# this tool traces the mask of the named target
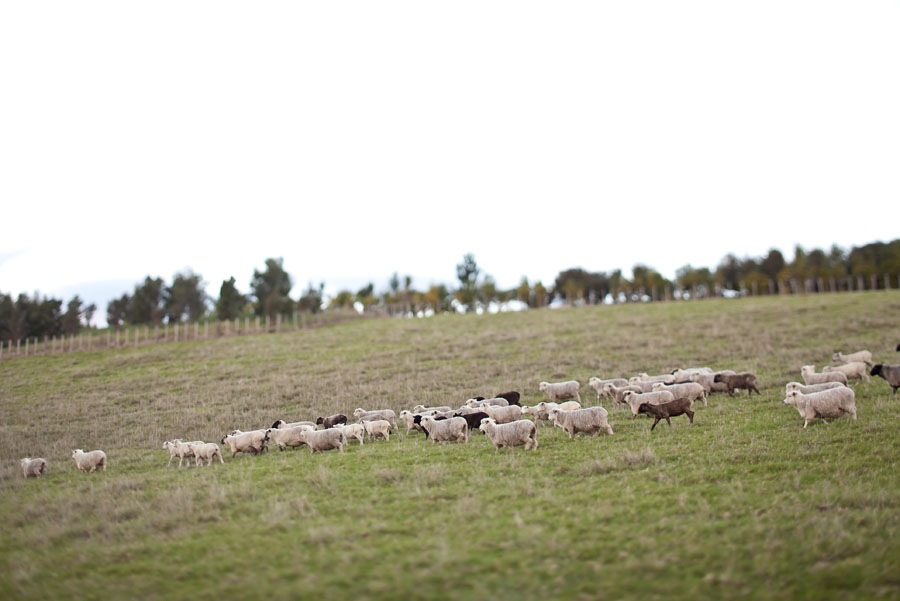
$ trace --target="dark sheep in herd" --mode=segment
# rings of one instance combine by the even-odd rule
[[[670,417],[686,414],[688,415],[690,423],[693,423],[693,419],[694,413],[691,409],[693,401],[686,399],[676,399],[676,400],[656,405],[646,403],[642,403],[638,408],[638,414],[646,414],[655,418],[651,431],[655,428],[659,421],[663,419],[671,426]]]
[[[316,425],[322,425],[324,429],[331,428],[338,424],[346,424],[348,420],[347,416],[343,414],[339,413],[328,417],[318,417],[316,421]]]

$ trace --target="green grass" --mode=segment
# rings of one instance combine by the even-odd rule
[[[872,349],[876,361],[900,363],[900,292],[890,292],[597,307],[487,316],[444,316],[423,320],[360,320],[317,330],[0,360],[0,599],[162,599],[304,598],[327,591],[331,598],[402,599],[702,599],[706,598],[835,599],[900,598],[900,443],[896,434],[897,398],[880,378],[856,385],[859,419],[815,423],[805,430],[797,411],[782,404],[784,382],[798,379],[801,364],[827,365],[834,350]],[[171,438],[218,440],[227,429],[267,426],[277,418],[304,419],[359,407],[403,409],[418,403],[456,405],[471,395],[519,390],[528,404],[539,401],[538,381],[581,380],[586,403],[594,404],[587,378],[654,373],[692,365],[755,371],[761,380],[762,397],[713,396],[708,408],[698,407],[693,427],[681,416],[649,433],[650,421],[605,402],[616,435],[569,440],[561,430],[542,426],[536,453],[512,448],[498,452],[479,434],[466,445],[433,446],[418,435],[310,457],[306,449],[231,459],[207,469],[167,469],[161,441]],[[90,475],[77,472],[69,455],[74,447],[107,451],[109,471]],[[17,460],[26,455],[48,458],[50,474],[42,481],[21,479]]]

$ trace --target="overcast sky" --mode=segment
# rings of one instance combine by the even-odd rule
[[[681,264],[714,266],[725,253],[759,255],[776,246],[792,257],[793,246],[855,245],[900,237],[900,2],[668,2],[383,2],[178,2],[5,2],[0,7],[0,291],[87,297],[101,308],[147,274],[167,279],[188,266],[203,276],[212,295],[230,275],[246,292],[254,268],[279,255],[295,281],[295,298],[308,281],[325,281],[329,291],[373,281],[383,290],[392,271],[413,275],[416,286],[455,281],[455,265],[467,251],[506,288],[524,276],[547,283],[568,266],[605,271],[645,262],[671,278]]]

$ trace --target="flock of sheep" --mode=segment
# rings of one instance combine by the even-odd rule
[[[415,406],[398,414],[408,436],[411,431],[420,431],[433,442],[468,442],[470,432],[483,432],[496,448],[521,446],[533,450],[538,448],[537,424],[546,421],[562,429],[572,438],[577,432],[596,436],[605,431],[612,436],[608,410],[600,406],[582,407],[579,381],[558,382],[541,382],[538,388],[548,399],[533,406],[521,406],[519,392],[507,392],[491,398],[477,397],[467,400],[460,408]],[[359,407],[353,413],[356,423],[350,423],[344,414],[290,423],[279,419],[271,427],[249,431],[233,430],[218,442],[171,440],[161,446],[170,453],[167,468],[177,456],[180,468],[186,458],[199,468],[204,460],[209,467],[215,459],[225,464],[219,443],[228,447],[233,459],[238,453],[261,454],[273,443],[282,451],[289,447],[307,446],[312,453],[336,449],[342,454],[349,440],[356,439],[361,446],[365,440],[389,439],[392,431],[399,433],[397,415],[390,409],[368,411]],[[630,378],[590,378],[588,384],[596,393],[598,404],[603,397],[630,409],[633,418],[642,413],[654,418],[651,432],[663,418],[671,426],[670,417],[686,415],[693,424],[693,404],[700,401],[706,407],[709,394],[726,392],[732,396],[739,390],[760,394],[755,374],[701,367],[675,370],[670,373],[651,376],[644,372]],[[846,413],[856,420],[855,391],[848,386],[851,380],[869,381],[869,376],[879,376],[886,380],[895,394],[900,386],[900,365],[873,364],[871,352],[863,350],[847,355],[837,352],[833,356],[833,364],[817,374],[813,365],[803,366],[800,374],[805,383],[789,382],[786,386],[785,404],[795,407],[804,421],[804,429],[813,419],[837,418]],[[108,456],[101,450],[86,452],[77,448],[71,455],[77,466],[83,472],[106,471]],[[21,458],[24,477],[40,477],[47,473],[48,463],[44,458]]]

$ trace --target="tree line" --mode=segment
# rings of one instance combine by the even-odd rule
[[[765,256],[740,258],[728,253],[715,268],[686,265],[678,269],[672,281],[644,263],[635,264],[628,276],[620,270],[591,272],[579,267],[562,270],[549,286],[523,278],[514,289],[500,289],[491,275],[485,274],[470,252],[456,265],[457,285],[433,284],[423,291],[412,288],[412,276],[393,273],[385,290],[377,293],[372,282],[356,291],[343,289],[325,302],[323,282],[317,286],[310,282],[296,299],[290,297],[294,278],[285,270],[282,258],[266,258],[263,270],[254,269],[248,296],[238,291],[234,276],[221,283],[218,298],[209,298],[201,275],[189,270],[175,275],[169,285],[161,278],[148,276],[131,291],[109,301],[105,310],[109,327],[189,322],[205,319],[233,320],[240,317],[289,315],[325,311],[356,310],[365,313],[379,312],[387,315],[473,311],[498,303],[517,301],[530,308],[546,307],[556,298],[569,304],[641,299],[666,288],[678,295],[708,294],[713,289],[756,290],[763,295],[769,291],[769,282],[812,281],[815,292],[824,281],[849,277],[879,278],[886,274],[896,278],[900,272],[900,239],[886,243],[876,242],[845,250],[835,244],[828,250],[795,247],[793,259],[789,263],[779,249],[771,249]],[[91,326],[98,307],[75,295],[68,303],[47,296],[20,294],[16,298],[0,292],[0,340],[71,335]],[[885,286],[883,279],[876,280],[876,288]]]

